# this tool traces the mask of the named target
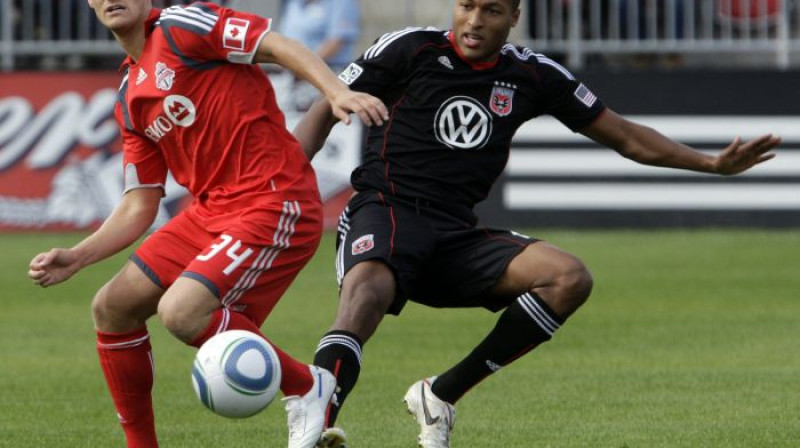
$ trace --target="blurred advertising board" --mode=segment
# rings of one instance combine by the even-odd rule
[[[121,76],[116,73],[36,73],[13,73],[0,75],[0,231],[49,230],[82,230],[94,228],[106,218],[122,196],[122,175],[121,142],[113,113]],[[323,197],[326,203],[326,227],[334,228],[340,212],[349,195],[349,173],[359,160],[361,147],[361,130],[359,126],[340,126],[336,127],[326,147],[314,160]],[[170,179],[155,226],[159,226],[185,206],[188,200],[186,191]],[[286,122],[291,126],[299,119],[300,113],[289,109]],[[275,90],[292,99],[291,85]],[[290,103],[279,99],[282,105]],[[276,83],[285,82],[277,78]]]

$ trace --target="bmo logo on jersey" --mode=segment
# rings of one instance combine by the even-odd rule
[[[188,98],[180,95],[169,95],[164,100],[164,114],[160,114],[144,131],[145,135],[155,142],[158,142],[176,126],[187,127],[191,126],[196,120],[196,108],[192,101]]]
[[[473,98],[464,96],[457,96],[449,99],[441,105],[435,116],[434,128],[437,140],[452,149],[479,149],[486,145],[492,133],[492,119],[486,108]]]

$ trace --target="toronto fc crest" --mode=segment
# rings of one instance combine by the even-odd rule
[[[513,97],[517,86],[507,83],[495,81],[495,85],[490,96],[490,109],[497,115],[502,117],[510,114],[513,106]]]
[[[172,88],[174,81],[175,76],[175,72],[162,62],[158,62],[156,65],[156,84],[157,88],[161,90],[168,91]]]

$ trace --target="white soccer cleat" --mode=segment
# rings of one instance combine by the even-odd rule
[[[324,428],[326,409],[332,398],[336,387],[336,380],[332,373],[322,368],[315,366],[309,366],[314,382],[311,390],[303,396],[290,396],[283,399],[288,416],[288,423],[289,435],[288,448],[314,448],[320,438]]]
[[[404,398],[409,413],[414,417],[421,427],[421,431],[418,437],[419,446],[423,448],[449,448],[449,438],[455,422],[455,407],[451,404],[444,402],[434,395],[431,389],[431,385],[435,379],[434,377],[415,382],[407,392]]]
[[[335,427],[331,427],[324,430],[320,439],[315,448],[346,448],[347,438],[346,433],[341,428]]]

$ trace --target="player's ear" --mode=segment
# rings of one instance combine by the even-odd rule
[[[520,8],[516,8],[512,13],[512,22],[511,24],[512,28],[516,26],[519,20],[521,13],[521,12]]]
[[[87,1],[89,8],[94,9],[95,9],[95,0],[87,0]]]

